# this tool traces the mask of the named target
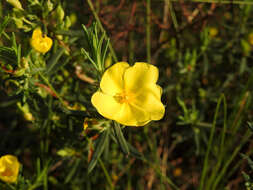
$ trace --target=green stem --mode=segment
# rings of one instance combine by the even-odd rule
[[[206,177],[209,164],[208,162],[209,160],[209,156],[211,149],[214,135],[216,126],[216,122],[218,115],[220,107],[220,106],[222,99],[225,103],[225,96],[223,95],[221,95],[219,99],[217,104],[214,118],[213,123],[212,130],[211,128],[211,133],[209,138],[207,150],[205,155],[204,164],[201,177],[200,181],[199,190],[203,190],[205,179]]]
[[[61,97],[56,91],[49,81],[48,80],[43,74],[39,73],[39,74],[42,79],[49,87],[54,93],[60,101],[62,104],[62,105],[66,105],[64,101]]]
[[[174,11],[172,3],[169,1],[168,0],[170,12],[171,16],[172,22],[176,31],[178,31],[178,27],[179,28],[176,16],[175,11]]]
[[[199,127],[201,127],[211,129],[213,125],[209,123],[203,122],[199,122],[195,124],[194,125],[194,126]]]
[[[223,100],[224,116],[223,130],[221,136],[221,140],[219,152],[218,157],[218,161],[213,170],[212,171],[211,177],[209,177],[207,182],[206,189],[209,190],[216,178],[220,168],[222,167],[222,163],[224,160],[225,154],[227,151],[223,148],[227,148],[224,145],[225,141],[227,126],[227,106],[225,96]]]
[[[104,172],[106,178],[111,188],[111,190],[115,189],[114,188],[112,181],[109,174],[104,165],[100,158],[98,158],[99,163]]]
[[[147,54],[147,61],[150,65],[151,63],[151,0],[147,0],[146,11],[146,17],[147,21],[146,26],[146,38],[147,48],[146,46],[147,50],[146,48]]]
[[[10,189],[15,190],[17,189],[12,185],[7,183],[7,185]]]
[[[240,143],[240,145],[236,147],[236,148],[229,159],[227,159],[225,164],[218,176],[216,177],[214,182],[213,185],[212,190],[216,190],[218,188],[216,188],[219,183],[222,179],[229,166],[234,159],[237,154],[238,154],[242,147],[249,139],[252,135],[251,131],[248,130],[243,138],[242,143]]]
[[[92,0],[87,0],[87,2],[94,16],[96,21],[97,21],[98,25],[98,26],[102,32],[103,33],[105,33],[105,38],[108,39],[109,39],[104,28],[103,27],[101,22],[91,1]],[[114,50],[111,44],[111,42],[109,42],[109,48],[112,56],[115,62],[118,62],[118,60]]]

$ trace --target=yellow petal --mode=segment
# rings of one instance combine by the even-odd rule
[[[165,112],[165,108],[160,99],[161,99],[161,93],[162,91],[160,86],[156,85],[150,85],[150,86],[143,88],[139,91],[140,93],[136,94],[136,96],[132,103],[131,104],[141,108],[142,109],[149,113],[150,117],[150,120],[160,120],[163,116]]]
[[[6,167],[4,167],[6,166],[2,164],[1,157],[0,159],[0,173],[4,171]]]
[[[124,86],[123,77],[126,70],[129,66],[128,63],[124,62],[118,62],[108,69],[107,69],[103,75],[100,83],[100,87],[104,93],[108,94],[113,96],[114,95],[123,91]]]
[[[157,82],[159,73],[158,68],[150,64],[149,64],[142,62],[136,62],[134,66],[128,68],[125,72],[124,77],[125,87],[126,91],[136,92],[137,91],[141,88],[145,86],[150,84],[154,84]]]
[[[120,112],[117,113],[114,120],[115,120],[120,123],[127,126],[142,126],[148,123],[150,121],[149,117],[150,119],[149,113],[142,109],[141,109],[138,107],[130,105],[131,104],[124,103],[120,111]]]
[[[40,28],[37,28],[33,31],[32,38],[35,38],[42,37],[42,32]]]
[[[93,105],[101,115],[109,119],[115,120],[114,119],[115,115],[121,110],[122,104],[118,103],[113,97],[113,96],[108,95],[98,91],[95,93],[94,93],[91,99],[91,101]]]

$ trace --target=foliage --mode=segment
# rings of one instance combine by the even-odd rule
[[[195,1],[114,1],[110,0],[100,1],[32,0],[5,0],[0,3],[0,156],[9,154],[17,156],[21,165],[17,182],[8,184],[0,180],[0,189],[14,190],[53,189],[189,189],[209,190],[224,189],[252,189],[252,183],[252,105],[253,74],[252,69],[252,32],[253,10],[251,1],[224,1],[213,3],[200,0]],[[135,62],[150,62],[160,70],[158,84],[163,88],[162,101],[166,108],[165,115],[160,121],[153,121],[140,128],[123,126],[100,115],[91,102],[91,97],[99,88],[99,84],[104,72],[119,60],[129,62],[131,66]],[[37,51],[30,43],[33,33],[39,27],[42,33],[41,39],[52,38],[52,48],[42,53]]]

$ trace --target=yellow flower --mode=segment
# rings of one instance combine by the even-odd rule
[[[0,179],[5,182],[9,183],[13,183],[17,181],[17,177],[19,172],[19,169],[20,165],[16,157],[12,155],[5,155],[1,157],[0,158]]]
[[[53,43],[51,38],[47,37],[47,36],[42,34],[42,32],[40,28],[36,28],[33,32],[32,37],[30,41],[31,46],[37,51],[41,53],[45,53],[49,51],[52,46]]]
[[[152,120],[159,120],[164,116],[165,109],[160,99],[161,99],[162,90],[161,87],[156,84],[158,77],[159,72],[156,66],[141,62],[137,62],[134,66],[129,66],[129,64],[125,62],[119,62],[114,65],[105,71],[102,77],[100,84],[100,90],[94,93],[91,99],[91,101],[94,106],[100,114],[109,119],[114,120],[124,125],[131,126],[142,126],[146,124]]]

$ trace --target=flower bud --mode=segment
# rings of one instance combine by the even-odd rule
[[[47,0],[46,5],[47,9],[49,12],[53,10],[53,3],[49,0]]]
[[[11,155],[5,155],[1,157],[0,158],[0,179],[5,182],[9,183],[13,183],[17,181],[18,174],[19,172],[20,164],[15,156]]]
[[[18,29],[24,28],[23,27],[23,22],[22,18],[16,18],[14,17],[12,18],[14,22]]]
[[[17,77],[23,76],[25,72],[25,68],[21,68],[23,69],[19,69],[14,72],[14,76]]]
[[[66,16],[65,23],[66,28],[69,28],[71,25],[72,24],[69,16]]]
[[[65,14],[63,9],[61,5],[59,4],[56,9],[57,17],[59,21],[62,21],[64,17]]]
[[[5,0],[14,7],[20,10],[24,10],[22,7],[22,6],[19,0]]]

